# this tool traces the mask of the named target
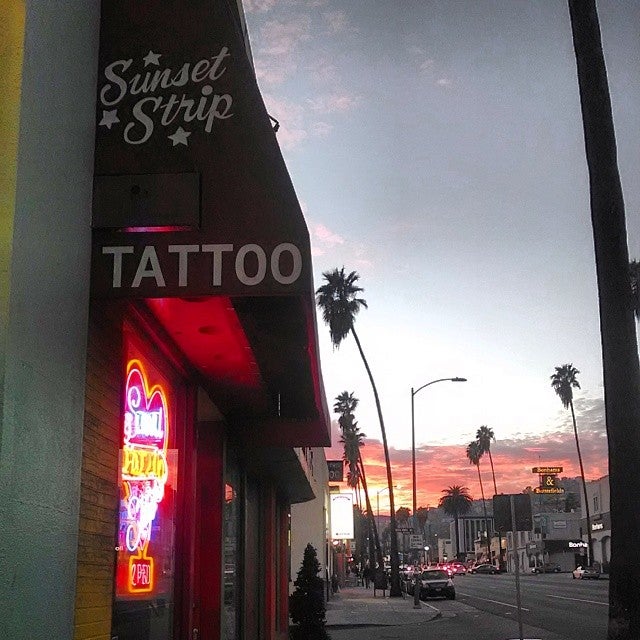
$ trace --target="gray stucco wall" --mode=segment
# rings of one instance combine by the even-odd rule
[[[36,0],[26,3],[27,14],[22,87],[16,195],[3,396],[4,406],[0,455],[0,637],[15,640],[66,640],[72,638],[85,370],[85,353],[89,291],[90,217],[93,165],[95,89],[99,31],[99,0],[66,1]]]

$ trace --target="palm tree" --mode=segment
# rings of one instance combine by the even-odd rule
[[[486,453],[488,454],[491,468],[494,490],[494,495],[497,495],[497,487],[494,468],[491,451],[491,442],[496,440],[492,429],[485,425],[481,425],[476,432],[476,437],[482,456]],[[498,531],[499,563],[502,568],[503,563],[501,535]]]
[[[640,366],[632,297],[629,292],[629,264],[624,203],[617,162],[617,151],[608,83],[595,0],[568,0],[577,69],[590,188],[591,216],[595,251],[601,333],[605,411],[609,453],[609,481],[611,496],[611,544],[608,640],[631,640],[640,637],[640,558],[636,549],[640,533],[640,519],[637,509],[637,497],[640,493],[640,475],[629,472],[636,468],[640,455],[640,442],[637,435],[640,430]]]
[[[406,507],[400,507],[396,512],[396,516],[397,522],[405,526],[408,521],[411,514],[410,510]]]
[[[359,403],[359,399],[351,392],[344,391],[336,397],[333,408],[335,413],[340,415],[353,414]]]
[[[459,516],[467,513],[470,511],[473,501],[472,497],[469,495],[467,487],[457,485],[453,485],[442,491],[445,495],[440,498],[438,506],[442,508],[446,514],[452,516],[455,522],[456,558],[460,559],[458,524]]]
[[[474,439],[467,447],[466,454],[471,464],[475,465],[477,469],[481,493],[483,508],[485,525],[487,556],[488,562],[492,562],[490,544],[490,537],[484,492],[483,487],[480,470],[480,460],[483,454],[481,447],[478,441]]]
[[[358,428],[353,413],[359,401],[352,393],[345,391],[336,397],[334,405],[334,411],[340,414],[339,423],[342,433],[340,442],[344,445],[343,459],[349,468],[347,479],[349,486],[360,483],[364,490],[367,514],[374,549],[378,565],[383,568],[383,559],[379,536],[370,501],[366,479],[365,471],[360,449],[364,444],[365,435]]]
[[[353,336],[370,381],[372,388],[379,420],[385,457],[390,506],[391,547],[390,552],[391,576],[390,596],[399,597],[403,594],[400,586],[399,563],[392,472],[385,427],[377,388],[354,326],[356,316],[362,307],[367,308],[367,302],[362,298],[358,297],[364,290],[356,284],[360,277],[354,270],[347,275],[343,269],[324,272],[323,277],[327,282],[316,290],[316,302],[322,312],[324,322],[329,326],[330,337],[334,348],[338,348],[350,332]]]
[[[565,409],[570,408],[571,412],[577,451],[580,469],[585,507],[586,522],[588,541],[588,550],[587,564],[591,565],[593,558],[593,545],[591,529],[590,511],[583,464],[580,447],[573,402],[573,388],[580,388],[577,376],[580,372],[571,364],[566,364],[559,367],[555,367],[555,372],[551,377],[551,385],[560,398]]]
[[[476,440],[478,444],[480,455],[488,454],[490,463],[494,488],[494,495],[497,495],[497,488],[494,468],[491,451],[491,442],[496,440],[492,429],[485,425],[481,425],[476,432]]]

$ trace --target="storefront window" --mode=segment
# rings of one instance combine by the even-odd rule
[[[175,446],[175,400],[171,385],[154,365],[129,348],[124,387],[120,458],[120,496],[116,550],[117,555],[113,615],[112,636],[118,640],[170,640],[173,636],[176,521],[176,495],[178,476],[178,452]]]
[[[223,624],[222,636],[223,640],[235,640],[239,636],[238,621],[240,607],[239,603],[241,579],[241,550],[240,543],[241,525],[240,478],[237,465],[234,461],[232,456],[227,456],[227,462],[225,472],[225,501],[223,518],[224,554],[224,586],[222,626]]]

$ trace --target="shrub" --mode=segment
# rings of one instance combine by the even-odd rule
[[[316,550],[310,543],[306,545],[303,561],[294,584],[295,590],[289,597],[289,612],[293,625],[290,629],[290,640],[331,640],[325,628],[325,606],[322,580],[318,575],[321,569]]]

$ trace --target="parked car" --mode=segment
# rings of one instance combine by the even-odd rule
[[[469,572],[475,574],[495,574],[499,573],[499,569],[495,565],[488,563],[484,563],[477,565],[475,565],[469,569]]]
[[[425,599],[431,597],[443,597],[451,600],[455,599],[455,587],[452,579],[446,571],[442,569],[428,569],[421,572],[419,577],[420,593],[420,598]],[[413,596],[414,590],[414,584],[408,584],[408,593]]]
[[[590,567],[584,567],[580,564],[572,573],[573,579],[600,579],[600,570],[597,568],[592,566]]]
[[[532,573],[558,573],[562,571],[561,566],[556,563],[544,563],[544,564],[532,568]]]

